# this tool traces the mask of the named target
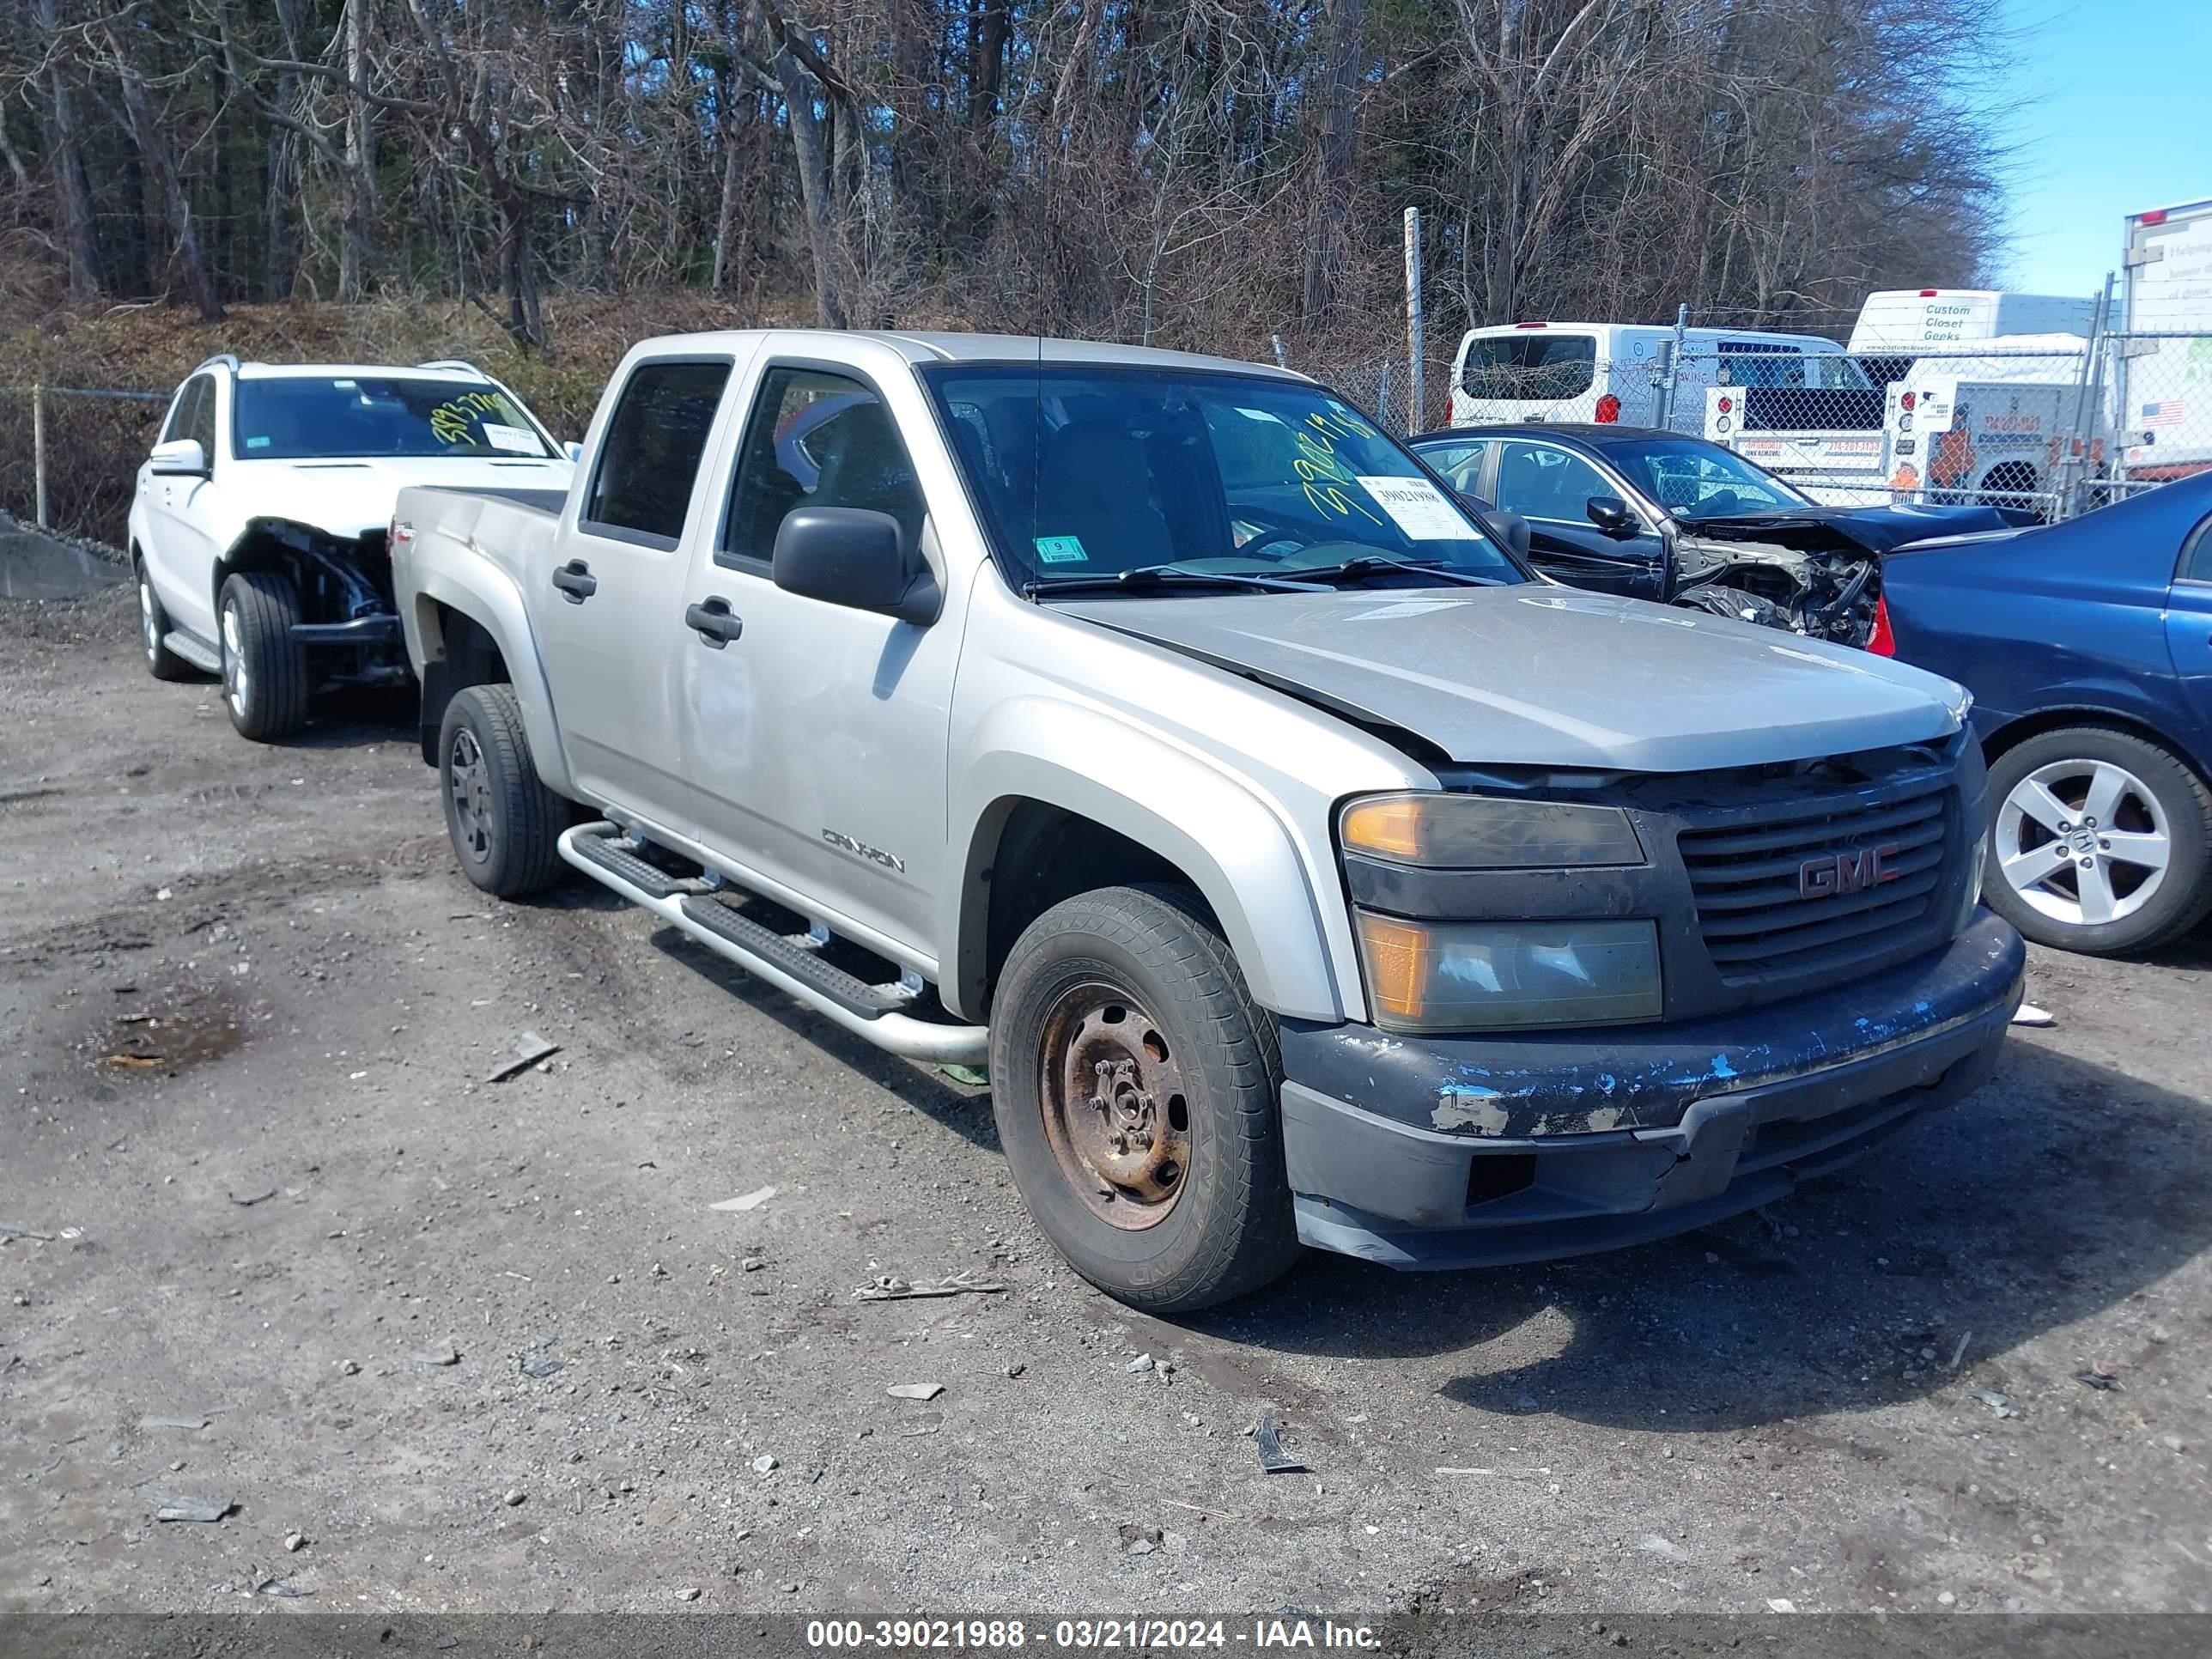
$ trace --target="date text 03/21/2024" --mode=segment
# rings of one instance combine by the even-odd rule
[[[1358,1650],[1376,1649],[1379,1640],[1368,1626],[1321,1620],[1255,1618],[1244,1627],[1223,1620],[1129,1618],[1063,1619],[1034,1629],[1023,1619],[961,1620],[810,1620],[805,1634],[809,1647],[835,1650],[927,1650],[1012,1651],[1030,1646],[1072,1650],[1135,1651],[1241,1647],[1262,1650],[1325,1649]]]

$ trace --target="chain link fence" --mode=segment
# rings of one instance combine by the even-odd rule
[[[1825,505],[1978,504],[2018,508],[2050,521],[2073,516],[2155,485],[2212,469],[2212,332],[2017,336],[1909,355],[1852,356],[1833,344],[1712,337],[1716,331],[1650,329],[1613,333],[1612,351],[1599,355],[1604,334],[1555,328],[1484,340],[1491,349],[1424,363],[1422,409],[1414,410],[1406,362],[1294,362],[1394,432],[1404,434],[1449,426],[1591,422],[1653,428],[1723,444]]]
[[[170,392],[33,386],[0,388],[0,506],[19,520],[123,548],[128,540],[127,519],[138,470],[154,442]]]

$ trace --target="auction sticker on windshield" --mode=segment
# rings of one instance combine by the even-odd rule
[[[483,439],[492,447],[506,452],[537,455],[541,449],[537,439],[528,431],[504,424],[485,422],[479,428]]]
[[[1466,524],[1431,482],[1421,477],[1355,475],[1357,483],[1385,510],[1404,534],[1414,540],[1457,540],[1468,538],[1470,532]]]

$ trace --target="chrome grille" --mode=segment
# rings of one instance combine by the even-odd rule
[[[1932,940],[1936,906],[1954,844],[1955,795],[1948,775],[1927,775],[1879,793],[1789,802],[1751,817],[1734,814],[1727,825],[1683,829],[1677,842],[1690,878],[1704,944],[1721,980],[1730,986],[1757,985],[1814,975],[1832,981],[1926,935]],[[1878,848],[1885,848],[1885,878],[1872,885],[1807,896],[1801,875],[1808,861]]]

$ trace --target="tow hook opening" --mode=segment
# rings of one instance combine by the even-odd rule
[[[1466,1202],[1469,1209],[1519,1194],[1534,1185],[1536,1159],[1534,1154],[1514,1154],[1474,1157],[1470,1163]]]

